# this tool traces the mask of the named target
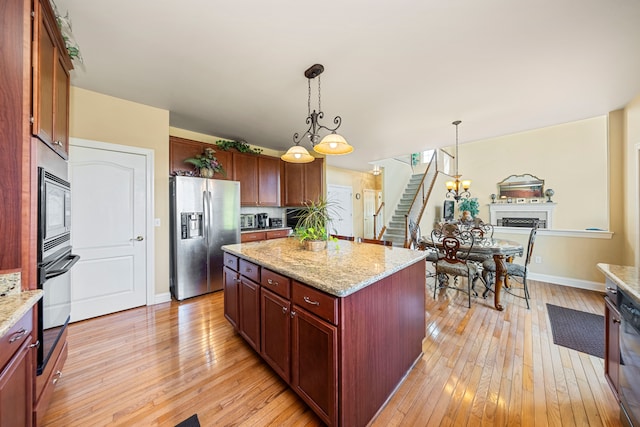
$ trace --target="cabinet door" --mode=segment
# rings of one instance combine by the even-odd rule
[[[304,201],[313,201],[317,202],[324,195],[323,191],[324,187],[323,176],[323,159],[315,159],[313,162],[305,164],[305,192]]]
[[[605,376],[617,400],[618,397],[619,385],[620,346],[619,342],[620,320],[620,314],[615,306],[611,301],[609,297],[605,297]]]
[[[54,143],[57,151],[61,151],[64,158],[68,157],[69,121],[69,96],[70,80],[69,73],[63,63],[60,55],[56,55],[55,82],[55,99],[54,122]]]
[[[33,349],[30,348],[31,342],[30,336],[23,344],[0,374],[0,426],[31,426],[33,423],[32,419],[33,415],[33,377],[34,373],[32,360],[33,356]]]
[[[293,309],[292,341],[292,380],[291,385],[305,402],[312,407],[324,422],[329,425],[337,425],[337,403],[338,395],[337,390],[338,372],[337,365],[338,361],[337,350],[337,327],[330,324],[312,315],[294,304]]]
[[[261,206],[279,206],[280,202],[280,160],[276,158],[264,156],[258,157],[258,188],[259,192],[258,197],[258,204]]]
[[[241,205],[248,206],[256,206],[258,203],[258,174],[257,170],[258,166],[258,156],[238,153],[233,153],[233,172],[234,180],[239,181],[240,183]]]
[[[258,352],[260,352],[260,286],[256,283],[241,275],[239,287],[239,312],[240,316],[239,325],[239,332],[252,347]]]
[[[175,172],[182,171],[196,171],[193,165],[184,162],[185,159],[190,158],[202,153],[206,147],[212,147],[215,151],[215,156],[223,167],[224,173],[215,173],[213,179],[220,179],[229,180],[233,179],[232,156],[231,152],[220,149],[217,145],[213,145],[201,142],[173,136],[170,136],[169,163],[169,172],[172,176]]]
[[[34,74],[33,85],[33,122],[32,133],[47,144],[52,145],[54,140],[54,131],[55,81],[54,77],[56,65],[56,49],[54,41],[53,29],[43,15],[44,13],[43,8],[37,0],[34,5],[36,12],[35,19],[38,21],[35,23],[37,30],[36,36],[37,52],[33,70]]]
[[[290,302],[276,294],[262,287],[261,290],[261,355],[271,366],[286,382],[290,382]]]
[[[225,266],[223,270],[224,301],[224,315],[237,331],[238,329],[239,307],[238,301],[239,295],[239,274],[230,268]]]
[[[283,195],[284,199],[283,204],[286,206],[302,206],[304,199],[304,169],[305,165],[303,164],[290,163],[284,162],[284,182],[283,189],[284,187]]]

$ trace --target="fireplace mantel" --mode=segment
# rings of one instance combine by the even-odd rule
[[[490,218],[491,225],[497,226],[503,218],[536,218],[547,223],[545,226],[540,228],[553,229],[553,212],[557,203],[549,202],[543,202],[541,203],[493,203],[489,204]]]

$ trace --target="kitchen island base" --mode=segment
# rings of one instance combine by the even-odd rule
[[[425,334],[425,259],[419,259],[344,296],[331,295],[301,281],[299,275],[286,275],[284,269],[277,271],[272,261],[267,268],[254,257],[242,258],[242,251],[226,251],[225,259],[225,291],[233,295],[225,296],[225,315],[243,337],[251,337],[247,341],[328,426],[364,426],[379,412],[422,354],[422,345]]]

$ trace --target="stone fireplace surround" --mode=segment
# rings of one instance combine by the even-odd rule
[[[553,212],[557,203],[549,202],[542,202],[540,203],[493,203],[489,205],[490,217],[490,223],[495,226],[498,226],[498,221],[504,218],[536,218],[542,221],[540,228],[553,229]]]

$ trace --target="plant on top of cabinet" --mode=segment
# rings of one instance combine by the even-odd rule
[[[215,150],[209,147],[205,147],[202,154],[198,154],[194,157],[185,159],[184,162],[194,165],[202,178],[212,178],[215,172],[226,176],[226,173],[220,163],[215,156]]]
[[[232,148],[235,148],[238,152],[245,153],[257,154],[261,154],[263,150],[259,148],[252,148],[247,142],[242,140],[238,141],[232,140],[217,140],[216,145],[221,149],[227,151]]]
[[[55,16],[56,21],[61,33],[68,55],[72,60],[76,60],[81,63],[84,63],[79,46],[73,35],[71,19],[70,20],[68,10],[64,16],[59,12],[57,6],[53,0],[51,2]]]

